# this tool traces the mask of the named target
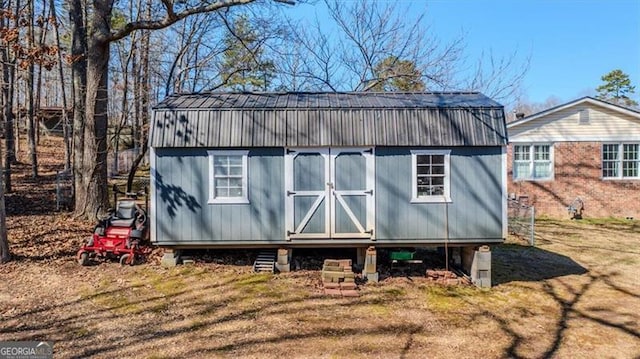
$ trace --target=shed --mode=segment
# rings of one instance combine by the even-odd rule
[[[475,246],[502,242],[506,235],[506,127],[503,106],[480,93],[395,93],[354,92],[350,93],[201,93],[169,96],[154,108],[150,137],[152,225],[152,241],[157,245],[173,247],[259,247],[290,248],[299,247],[442,246],[445,242],[453,246]]]

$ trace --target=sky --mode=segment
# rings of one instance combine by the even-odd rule
[[[632,83],[636,88],[635,100],[640,100],[640,0],[408,0],[398,0],[420,11],[426,10],[425,25],[429,26],[436,36],[445,41],[464,34],[467,56],[472,59],[490,51],[497,57],[508,56],[516,51],[521,62],[530,56],[530,66],[523,83],[523,93],[529,102],[543,102],[551,96],[565,102],[587,95],[594,95],[596,87],[602,83],[601,76],[615,69],[620,69],[629,75]],[[303,16],[313,17],[320,4],[299,6],[297,10]]]

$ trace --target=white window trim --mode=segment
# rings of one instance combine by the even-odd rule
[[[451,150],[411,150],[412,166],[412,194],[411,203],[448,203],[452,202],[450,190],[451,175],[450,170],[450,156]],[[444,195],[435,195],[418,197],[417,188],[417,155],[444,155],[444,165],[445,169],[444,184]]]
[[[622,167],[623,159],[623,151],[624,145],[640,144],[640,142],[634,141],[625,141],[623,142],[605,142],[601,143],[601,161],[600,163],[601,167],[600,172],[600,176],[603,181],[609,181],[640,180],[640,170],[639,172],[639,176],[635,177],[627,177],[623,176],[623,165]],[[615,161],[617,168],[618,172],[618,176],[614,177],[604,177],[603,171],[604,167],[604,145],[614,145],[618,146],[618,154],[619,158]]]
[[[248,150],[208,150],[209,176],[209,195],[208,204],[245,204],[249,203],[248,194]],[[238,156],[242,156],[242,197],[225,197],[215,198],[215,184],[214,180],[215,176],[214,169],[214,156]]]
[[[542,182],[549,181],[553,181],[555,177],[555,170],[554,147],[553,143],[545,142],[531,142],[527,143],[514,143],[512,150],[512,179],[514,182],[529,181]],[[530,176],[534,173],[535,155],[534,150],[534,146],[545,146],[545,145],[549,146],[549,151],[550,173],[548,177],[540,177],[538,178]],[[527,146],[529,149],[529,176],[516,178],[515,175],[515,166],[516,162],[515,155],[515,146]]]

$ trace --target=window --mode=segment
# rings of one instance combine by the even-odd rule
[[[247,163],[248,151],[209,151],[209,203],[248,203],[247,178]]]
[[[412,166],[413,170],[412,187],[412,202],[451,202],[450,193],[450,151],[416,150],[412,152]]]
[[[528,144],[526,145],[514,145],[513,158],[513,176],[514,180],[537,180],[552,179],[553,175],[553,161],[552,146],[548,144]]]
[[[640,165],[640,144],[635,144],[628,143],[624,144],[603,144],[602,151],[602,176],[606,179],[625,179],[629,178],[634,179],[640,179],[640,175],[639,171]]]

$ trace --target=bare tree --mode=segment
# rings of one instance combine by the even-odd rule
[[[75,210],[77,215],[89,217],[100,207],[108,205],[107,186],[107,145],[108,101],[109,97],[108,82],[110,51],[111,42],[121,40],[137,30],[156,30],[168,27],[183,19],[197,14],[214,12],[235,6],[251,4],[256,0],[231,0],[222,2],[178,1],[162,0],[163,11],[158,16],[131,21],[116,29],[111,29],[111,16],[113,12],[114,0],[91,0],[92,9],[88,25],[89,32],[86,53],[87,59],[84,128],[83,160],[80,171],[76,171],[76,203]],[[83,25],[73,21],[74,26]],[[286,0],[274,0],[282,2],[290,2]]]
[[[57,53],[58,73],[60,83],[62,102],[62,116],[63,136],[65,151],[64,169],[68,171],[71,167],[71,159],[72,153],[71,142],[71,127],[69,122],[68,105],[66,90],[61,47],[59,32],[59,21],[55,5],[54,0],[50,0],[50,10],[51,14],[50,18],[52,22],[54,33],[55,45],[58,49]]]
[[[10,260],[11,257],[9,249],[6,221],[6,213],[5,202],[4,187],[2,184],[2,176],[0,176],[0,263],[4,263]],[[2,169],[2,165],[0,162],[0,172]]]
[[[33,61],[25,61],[27,69],[27,88],[26,92],[27,98],[27,123],[29,156],[31,161],[31,174],[32,178],[36,178],[38,174],[37,152],[36,145],[36,132],[35,101],[35,65]],[[34,14],[34,2],[29,0],[27,8],[28,23],[27,28],[27,47],[31,49],[35,48]]]
[[[466,89],[474,91],[481,91],[488,96],[496,100],[511,104],[517,101],[517,96],[525,76],[529,69],[530,63],[530,56],[528,56],[521,62],[518,61],[518,52],[516,51],[508,55],[500,57],[496,57],[490,49],[488,53],[483,52],[477,60],[473,76],[462,85]]]
[[[399,91],[480,91],[500,101],[512,102],[529,67],[529,59],[520,60],[517,53],[501,57],[495,57],[491,51],[481,54],[475,62],[469,63],[463,33],[447,42],[441,41],[426,24],[427,11],[415,13],[415,8],[404,7],[403,2],[378,2],[371,0],[352,1],[324,0],[323,4],[330,17],[321,21],[317,17],[314,24],[289,21],[294,30],[294,40],[296,44],[279,65],[283,78],[289,79],[288,83],[305,83],[305,89],[339,91],[349,90],[354,91],[384,90]],[[293,88],[285,83],[283,89]]]
[[[416,69],[421,75],[421,80],[428,90],[446,87],[463,50],[462,38],[457,38],[448,43],[443,43],[433,36],[429,36],[429,28],[424,26],[425,13],[414,16],[409,16],[409,9],[401,7],[401,3],[379,3],[369,0],[354,2],[347,2],[332,0],[324,0],[332,26],[318,20],[311,27],[296,25],[296,39],[299,58],[303,59],[305,69],[297,75],[312,81],[317,88],[335,91],[343,90],[364,91],[373,89],[394,78],[414,78]],[[406,69],[407,73],[396,71],[379,71],[386,60],[386,69],[392,67],[398,70]],[[412,66],[395,66],[408,63]],[[333,28],[338,31],[334,32],[327,30]]]
[[[10,44],[17,40],[19,32],[18,27],[18,16],[20,5],[20,0],[18,0],[14,3],[11,1],[2,1],[2,8],[7,9],[0,18],[0,33],[3,34],[1,43],[3,44],[0,56],[2,63],[2,105],[3,109],[2,113],[5,139],[5,153],[4,186],[5,192],[11,192],[11,167],[16,161],[15,135],[14,128],[14,107],[15,79],[16,58],[14,54],[11,50]],[[13,12],[10,11],[12,4],[14,8]]]

